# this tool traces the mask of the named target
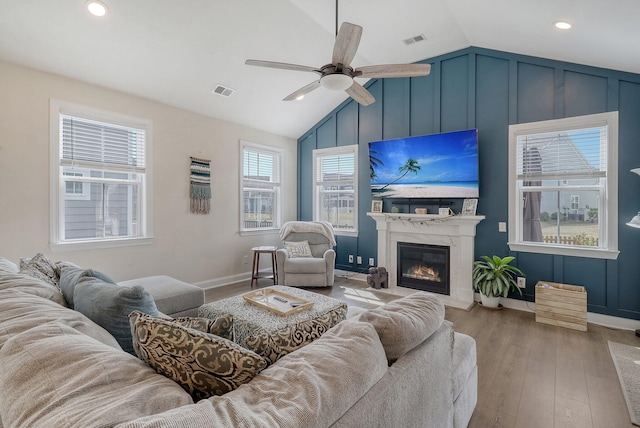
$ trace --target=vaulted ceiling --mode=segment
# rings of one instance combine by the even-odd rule
[[[87,13],[84,0],[0,0],[0,59],[151,99],[198,113],[246,125],[296,139],[345,99],[347,94],[319,88],[300,101],[284,102],[282,98],[318,78],[315,74],[247,66],[245,59],[269,60],[319,67],[330,62],[335,34],[336,0],[103,0],[109,9],[106,16],[98,18]],[[640,59],[636,45],[640,35],[637,19],[640,14],[640,1],[634,0],[341,0],[338,9],[339,22],[348,21],[365,27],[353,66],[415,62],[470,46],[482,47],[632,72],[640,74]],[[217,84],[236,90],[229,98],[211,94]],[[569,31],[556,30],[552,24],[560,18],[572,22],[575,26]],[[407,45],[403,40],[422,34],[427,40]]]

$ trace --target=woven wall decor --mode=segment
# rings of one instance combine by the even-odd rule
[[[197,158],[191,156],[190,177],[190,209],[192,213],[203,214],[208,214],[210,211],[211,189],[211,170],[210,165],[211,161]]]

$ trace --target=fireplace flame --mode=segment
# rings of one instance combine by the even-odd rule
[[[430,266],[425,266],[421,264],[416,265],[408,269],[404,276],[415,279],[437,282],[441,282],[442,281],[439,275],[439,271]]]

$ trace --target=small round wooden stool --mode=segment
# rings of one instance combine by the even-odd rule
[[[258,246],[252,248],[253,254],[252,276],[251,279],[251,287],[253,287],[254,281],[258,284],[258,278],[269,278],[273,279],[274,286],[277,284],[277,275],[276,258],[275,254],[278,247],[272,246]],[[259,268],[260,254],[262,253],[267,253],[271,254],[272,272],[272,276],[259,276]]]

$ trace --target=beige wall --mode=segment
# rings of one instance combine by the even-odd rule
[[[0,255],[15,262],[20,258],[42,252],[55,260],[67,260],[105,272],[117,281],[148,275],[167,274],[188,282],[206,285],[229,282],[251,271],[251,256],[248,264],[243,264],[243,256],[251,254],[250,248],[257,245],[277,245],[279,241],[277,234],[240,237],[239,232],[239,139],[284,149],[284,221],[296,218],[296,141],[243,126],[193,113],[144,99],[66,78],[0,62]],[[153,216],[155,241],[151,245],[70,252],[51,252],[49,245],[49,102],[51,98],[153,120]],[[210,215],[194,215],[189,212],[189,156],[212,159],[212,208]],[[202,96],[214,96],[204,92]]]

